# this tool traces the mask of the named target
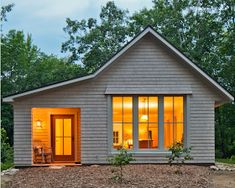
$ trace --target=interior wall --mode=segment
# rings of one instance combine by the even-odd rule
[[[74,133],[75,139],[75,162],[80,162],[80,154],[81,156],[80,147],[80,109],[78,108],[32,108],[32,147],[39,146],[37,145],[42,145],[46,147],[51,147],[51,115],[74,115],[74,125],[75,135]],[[41,127],[37,127],[37,123],[38,119],[41,123]]]

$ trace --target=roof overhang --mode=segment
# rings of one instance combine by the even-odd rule
[[[94,78],[98,75],[109,66],[118,58],[123,54],[131,47],[143,37],[147,34],[150,33],[154,36],[166,46],[174,53],[185,62],[194,70],[204,78],[222,94],[229,100],[227,101],[234,101],[234,97],[215,81],[201,69],[196,65],[187,57],[182,53],[162,36],[155,31],[151,26],[148,26],[140,33],[128,43],[117,53],[106,63],[99,69],[97,71],[90,75],[70,80],[51,85],[28,91],[13,95],[3,98],[3,102],[14,102],[15,99],[18,98],[33,94],[47,90],[56,88],[70,84],[71,84]]]

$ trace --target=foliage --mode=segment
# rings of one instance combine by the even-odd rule
[[[11,11],[14,6],[14,4],[9,4],[5,6],[1,6],[1,12],[0,19],[1,23],[5,21],[7,21],[7,16],[6,18],[7,13]]]
[[[231,157],[232,158],[224,158],[226,159],[222,158],[217,158],[216,161],[217,162],[225,163],[230,164],[235,164],[235,158]]]
[[[25,35],[22,31],[10,30],[7,34],[2,37],[1,62],[2,60],[1,69],[1,76],[2,88],[1,92],[2,96],[4,96],[42,86],[48,84],[73,78],[78,76],[84,73],[80,65],[68,63],[65,59],[58,58],[52,55],[47,55],[41,52],[32,42],[32,37],[29,35],[25,36]],[[13,115],[12,106],[8,104],[2,103],[2,109],[1,113],[2,117],[2,127],[7,131],[7,135],[12,146],[13,142]]]
[[[67,26],[63,29],[69,36],[68,40],[62,44],[62,52],[69,52],[72,54],[69,59],[70,63],[79,60],[80,60],[84,67],[87,72],[92,72],[98,68],[105,63],[105,61],[118,51],[123,44],[127,41],[128,32],[127,27],[128,22],[127,11],[122,10],[118,8],[113,2],[108,2],[101,10],[100,17],[99,21],[93,18],[89,18],[88,20],[84,20],[78,21],[67,18],[66,22]]]
[[[182,142],[177,142],[173,143],[171,147],[170,146],[169,150],[171,153],[168,157],[168,162],[171,166],[173,162],[177,162],[175,163],[180,164],[184,163],[185,160],[191,160],[193,159],[190,154],[191,150],[191,148],[188,148],[184,147]]]
[[[7,134],[4,128],[1,128],[1,170],[3,170],[7,168],[12,166],[13,160],[13,150],[9,143],[8,144],[8,139]]]
[[[130,162],[135,160],[132,156],[132,154],[128,153],[126,149],[121,149],[117,151],[120,152],[112,157],[108,158],[109,163],[114,166],[119,167],[119,171],[114,177],[115,180],[120,180],[122,183],[123,177],[123,166],[124,166],[130,163]]]

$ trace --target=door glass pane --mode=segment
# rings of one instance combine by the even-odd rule
[[[56,139],[55,148],[55,155],[63,155],[63,138],[61,137],[56,137],[58,138],[54,138]]]
[[[122,97],[113,97],[113,122],[122,122]]]
[[[132,122],[132,97],[123,97],[123,104],[124,118],[124,122]]]
[[[64,136],[67,137],[71,137],[71,119],[64,119]]]
[[[164,122],[168,123],[172,123],[173,121],[173,97],[164,97]]]
[[[156,122],[154,123],[158,122],[158,97],[149,97],[149,122]]]
[[[133,144],[132,131],[132,124],[124,124],[123,129],[123,147],[127,149],[131,149],[133,148]]]
[[[172,146],[173,142],[173,124],[167,123],[165,123],[164,126],[164,148],[168,149],[168,148]]]
[[[139,117],[139,122],[147,122],[148,120],[148,97],[138,97],[138,112],[139,116],[138,119]]]
[[[182,124],[183,120],[183,112],[184,114],[183,109],[183,97],[181,96],[179,97],[174,97],[174,122],[181,122]]]
[[[71,147],[72,143],[71,142],[71,138],[64,138],[64,155],[71,155],[72,154],[71,150],[72,152]]]
[[[56,131],[55,135],[56,137],[61,136],[63,136],[63,119],[55,119],[55,124],[56,128],[55,126]]]

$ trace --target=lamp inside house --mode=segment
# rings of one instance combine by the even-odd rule
[[[37,121],[36,119],[36,127],[38,128],[42,128],[42,121],[38,119]]]
[[[148,120],[147,109],[147,102],[145,97],[142,103],[142,112],[141,121],[145,122],[146,121]]]

